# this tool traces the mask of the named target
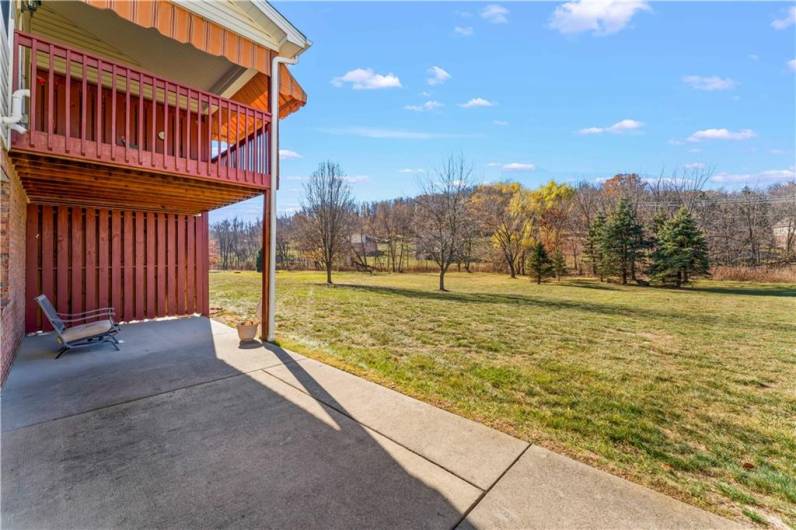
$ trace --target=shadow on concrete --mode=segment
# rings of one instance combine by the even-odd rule
[[[2,518],[5,527],[60,528],[158,527],[184,528],[230,526],[278,528],[453,528],[482,491],[417,454],[352,420],[343,406],[301,367],[302,358],[279,348],[241,346],[233,330],[203,317],[124,325],[120,337],[124,342],[120,352],[100,347],[73,351],[55,361],[55,339],[47,335],[26,338],[2,394]],[[319,400],[263,371],[273,366],[283,366]]]

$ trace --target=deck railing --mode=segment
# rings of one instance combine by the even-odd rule
[[[141,70],[34,36],[17,31],[14,48],[15,88],[29,88],[31,93],[28,108],[28,134],[15,134],[11,145],[19,150],[48,153],[54,156],[97,162],[134,169],[225,181],[267,188],[269,181],[268,138],[270,131],[270,113],[148,73]]]

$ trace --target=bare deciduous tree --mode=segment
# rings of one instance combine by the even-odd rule
[[[445,291],[445,275],[451,264],[457,261],[461,258],[469,231],[467,225],[472,222],[468,209],[469,203],[468,198],[471,191],[470,181],[472,169],[462,156],[451,156],[443,164],[433,177],[427,178],[423,184],[423,194],[417,198],[418,214],[417,227],[418,231],[417,238],[418,251],[436,263],[439,269],[439,290]]]
[[[307,247],[313,249],[326,272],[327,285],[332,285],[332,269],[335,260],[348,246],[350,240],[351,220],[355,210],[355,204],[351,194],[350,188],[343,178],[345,176],[338,163],[327,161],[320,164],[304,187],[305,195],[300,218],[303,222],[301,232]]]

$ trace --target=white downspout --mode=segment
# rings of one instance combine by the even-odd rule
[[[22,97],[30,97],[30,91],[27,89],[17,89],[12,96],[12,112],[11,116],[5,117],[0,117],[0,123],[21,134],[24,134],[28,131],[18,123],[23,119],[22,108]]]
[[[272,59],[270,87],[271,133],[270,156],[271,165],[270,188],[270,224],[269,259],[268,304],[267,341],[272,343],[275,339],[275,321],[276,299],[275,286],[276,254],[276,227],[277,221],[276,198],[277,186],[280,168],[279,159],[279,64],[286,64],[295,65],[298,61],[298,57],[290,58],[277,56]]]

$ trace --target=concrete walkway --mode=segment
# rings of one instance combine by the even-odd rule
[[[395,392],[323,364],[277,348],[241,347],[233,329],[199,317],[124,326],[122,352],[106,348],[79,350],[53,361],[54,341],[50,335],[26,338],[2,395],[2,524],[4,528],[214,527],[331,528],[732,528],[731,522]]]

